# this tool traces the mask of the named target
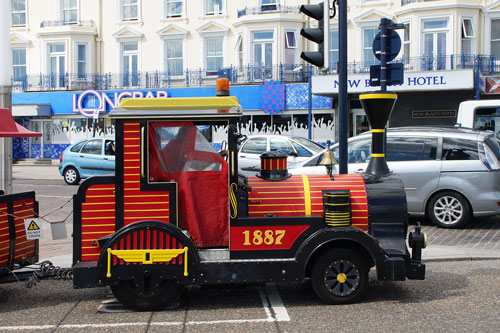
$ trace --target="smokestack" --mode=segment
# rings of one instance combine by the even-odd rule
[[[372,131],[372,149],[370,162],[365,172],[376,177],[381,177],[389,175],[391,173],[387,165],[385,157],[384,140],[385,128],[390,115],[397,99],[397,94],[388,92],[375,92],[369,93],[361,94],[359,98],[366,114]]]

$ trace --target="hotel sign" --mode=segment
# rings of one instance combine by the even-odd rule
[[[424,110],[420,111],[416,110],[412,112],[412,118],[456,118],[457,114],[457,110]]]
[[[436,91],[459,90],[470,90],[474,89],[474,74],[472,69],[464,70],[442,71],[408,72],[404,72],[404,83],[400,85],[391,86],[390,90],[395,92],[416,91]],[[339,83],[337,74],[319,75],[312,77],[312,93],[319,95],[327,95],[338,94]],[[360,93],[374,91],[378,91],[381,87],[371,87],[369,73],[362,74],[353,74],[348,76],[348,93]]]

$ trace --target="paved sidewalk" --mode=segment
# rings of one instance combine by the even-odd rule
[[[28,164],[14,164],[12,167],[12,179],[31,179],[35,180],[42,179],[52,179],[63,180],[63,177],[60,175],[58,167],[59,167],[59,160],[53,160],[52,164],[48,165]]]

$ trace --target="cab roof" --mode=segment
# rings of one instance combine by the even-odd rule
[[[109,113],[108,117],[113,118],[151,118],[174,119],[187,118],[185,119],[202,118],[229,118],[242,116],[242,109],[236,97],[232,96],[225,96],[223,97],[198,97],[176,98],[125,98],[120,101],[120,104]]]

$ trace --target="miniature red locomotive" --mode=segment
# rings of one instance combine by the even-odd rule
[[[316,294],[327,303],[347,303],[357,300],[368,285],[368,270],[376,266],[378,280],[424,279],[426,266],[421,262],[421,250],[424,246],[424,236],[418,229],[410,234],[411,256],[406,246],[408,222],[405,193],[399,178],[389,172],[384,173],[312,176],[290,176],[286,169],[286,155],[275,150],[262,155],[261,170],[258,175],[247,177],[238,174],[237,146],[243,136],[236,130],[242,111],[236,97],[125,99],[108,116],[116,120],[116,175],[90,178],[83,182],[74,198],[73,264],[75,288],[110,286],[116,297],[127,306],[139,309],[159,308],[179,297],[182,287],[191,284],[256,283],[311,280]],[[227,130],[228,153],[224,159],[199,130],[200,126],[224,126]],[[381,94],[372,98],[367,94],[367,101],[395,102],[395,94]],[[384,164],[383,153],[374,148],[372,171]],[[379,125],[371,127],[383,129],[394,104]]]

